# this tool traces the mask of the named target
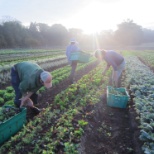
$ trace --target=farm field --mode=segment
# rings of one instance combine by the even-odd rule
[[[20,61],[35,61],[42,67],[52,73],[53,77],[53,87],[49,91],[42,87],[39,91],[39,101],[37,106],[44,109],[39,115],[35,115],[27,108],[27,121],[24,127],[15,135],[9,140],[4,143],[0,148],[0,153],[17,154],[17,153],[34,154],[42,153],[43,154],[115,154],[150,154],[154,153],[154,116],[153,112],[154,108],[154,76],[153,72],[154,64],[154,51],[121,51],[126,60],[126,67],[121,79],[121,87],[126,87],[130,95],[130,100],[126,109],[112,108],[107,106],[106,93],[106,88],[110,83],[111,70],[109,70],[105,76],[102,76],[102,71],[105,66],[105,63],[99,63],[92,55],[89,63],[78,64],[75,84],[71,84],[68,79],[70,71],[70,67],[67,62],[64,51],[45,51],[40,50],[36,51],[27,51],[23,52],[15,51],[0,52],[0,54],[8,58],[0,62],[0,106],[13,104],[14,92],[9,82],[10,78],[9,75],[11,66]],[[15,58],[14,60],[12,55],[19,55]],[[29,56],[30,53],[34,56]],[[29,55],[26,57],[22,55]]]

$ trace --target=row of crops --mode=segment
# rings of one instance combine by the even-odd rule
[[[139,51],[137,51],[136,50],[135,55],[138,56],[143,60],[144,60],[144,61],[146,64],[147,65],[154,68],[154,52],[152,51],[141,51],[143,52]]]
[[[10,81],[10,70],[13,65],[19,62],[24,61],[29,61],[34,62],[41,66],[44,70],[49,70],[49,71],[59,66],[60,67],[66,65],[68,65],[67,59],[64,51],[48,51],[50,55],[51,56],[46,56],[46,51],[44,51],[44,57],[42,57],[43,53],[42,51],[40,52],[36,52],[36,54],[33,50],[32,53],[35,53],[35,57],[34,57],[30,54],[29,49],[27,52],[30,56],[26,58],[19,52],[18,54],[20,55],[18,60],[17,60],[13,58],[13,62],[11,59],[5,63],[2,60],[0,63],[0,84],[3,85],[4,85]],[[13,57],[11,55],[7,57],[11,57],[9,58]],[[2,56],[0,52],[1,58]],[[16,52],[15,56],[17,54]]]
[[[65,90],[56,95],[53,102],[49,102],[49,106],[42,112],[31,121],[27,123],[21,131],[10,139],[9,141],[2,145],[0,149],[0,153],[4,153],[4,152],[12,154],[21,153],[40,153],[47,154],[49,153],[54,154],[58,153],[75,154],[80,153],[80,141],[81,137],[84,133],[84,129],[88,124],[85,113],[84,112],[84,108],[89,105],[91,106],[99,102],[99,98],[108,84],[108,80],[111,73],[110,69],[107,73],[106,76],[102,77],[102,71],[105,66],[104,63],[98,65],[95,69],[91,71],[86,75],[81,78],[76,84],[71,85]],[[125,87],[129,88],[131,96],[133,96],[134,107],[133,107],[137,115],[135,118],[139,121],[139,125],[140,133],[139,139],[144,142],[142,149],[145,154],[150,154],[154,153],[154,112],[153,114],[154,106],[154,75],[152,71],[137,58],[138,56],[144,60],[148,65],[153,66],[153,58],[152,51],[144,52],[134,51],[136,52],[124,52],[127,64],[126,67],[122,85]],[[70,71],[70,66],[67,65],[67,62],[65,55],[61,55],[55,56],[55,53],[51,57],[42,59],[43,58],[36,58],[28,59],[32,61],[36,60],[39,65],[45,69],[50,69],[51,66],[66,64],[64,67],[52,71],[53,81],[53,87],[55,87],[68,78]],[[14,92],[11,86],[9,86],[4,89],[0,89],[0,106],[4,105],[13,105]],[[6,72],[7,72],[5,76],[5,71],[1,71],[2,75],[0,78],[0,83],[7,82],[9,81],[9,71],[10,67],[15,63],[13,61],[9,64],[5,64],[2,66],[9,66]],[[77,71],[86,69],[85,68],[96,61],[92,57],[90,62],[86,64],[82,64],[78,65]],[[45,92],[45,88],[40,88],[39,93]]]
[[[0,55],[0,64],[4,64],[3,65],[13,61],[20,61],[25,60],[42,58],[42,59],[47,57],[49,58],[53,56],[53,55],[56,56],[64,54],[63,55],[65,54],[65,51],[59,50],[60,51],[50,50],[3,50],[5,51],[1,50],[0,53],[1,57]]]
[[[47,59],[44,61],[41,60],[41,61],[34,60],[36,61],[29,60],[29,61],[34,62],[41,66],[44,70],[49,70],[56,67],[64,65],[67,65],[68,63],[66,58],[62,57],[57,57],[55,58]],[[10,73],[11,67],[15,64],[17,63],[10,63],[9,65],[5,65],[0,67],[0,84],[6,84],[10,79]]]
[[[19,62],[24,61],[29,61],[34,62],[40,65],[43,69],[48,70],[50,70],[54,68],[60,66],[69,64],[68,63],[64,51],[54,51],[50,50],[46,51],[38,50],[28,50],[24,51],[23,49],[22,53],[19,49],[19,51],[13,51],[9,50],[5,52],[1,51],[0,52],[0,83],[1,85],[5,85],[10,79],[10,70],[12,66]]]
[[[57,85],[62,81],[68,78],[69,75],[71,70],[70,66],[67,65],[67,66],[57,69],[53,71],[52,72],[52,76],[53,78],[52,83],[53,87]],[[10,86],[9,86],[4,89],[0,90],[0,106],[5,105],[3,104],[8,105],[12,105],[14,104],[13,101],[15,94],[13,88]],[[79,64],[77,68],[77,72],[78,71],[84,68],[88,65],[89,65],[95,61],[94,59],[93,61],[93,57],[90,62],[87,64]],[[44,92],[45,91],[45,87],[41,87],[43,88],[39,89],[38,93]],[[60,66],[60,63],[59,64]]]
[[[99,65],[98,67],[82,78],[77,83],[70,86],[64,91],[63,91],[56,96],[53,104],[50,104],[48,108],[32,121],[29,122],[19,134],[12,137],[10,141],[9,141],[1,147],[0,152],[5,152],[9,148],[10,153],[16,153],[20,152],[25,153],[57,153],[57,149],[61,149],[59,147],[67,153],[78,153],[77,149],[79,148],[80,138],[84,132],[84,127],[88,124],[84,117],[83,107],[87,105],[92,105],[98,102],[98,97],[102,91],[106,86],[108,81],[108,75],[102,79],[101,70],[103,66]],[[80,65],[77,69],[82,69],[86,65]],[[67,67],[63,74],[67,74]],[[104,82],[102,87],[102,80],[105,80],[107,82]],[[56,80],[56,74],[55,77]]]
[[[150,69],[149,67],[144,64],[135,56],[131,56],[127,58],[127,62],[125,74],[125,81],[124,86],[126,87],[130,87],[131,94],[134,98],[133,97],[134,106],[133,106],[135,111],[137,115],[135,118],[139,121],[139,125],[138,127],[140,130],[140,134],[139,139],[144,142],[143,143],[142,150],[143,150],[145,154],[150,154],[154,153],[154,104],[154,74]],[[153,58],[152,52],[138,52],[140,51],[136,52],[138,56],[143,58],[145,63],[149,63],[150,66],[153,66],[154,56]]]

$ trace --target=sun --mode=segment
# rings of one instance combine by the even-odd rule
[[[116,14],[117,15],[113,16],[113,12],[115,11],[115,4],[108,3],[104,3],[101,1],[92,1],[90,4],[90,2],[84,7],[83,7],[75,14],[70,15],[67,19],[61,20],[61,23],[65,23],[64,24],[68,29],[71,28],[78,28],[82,30],[84,34],[91,34],[100,33],[101,31],[108,30],[113,30],[117,29],[117,23],[119,23],[123,14],[122,15],[120,10],[119,12],[116,8]]]
[[[74,14],[67,19],[67,22],[65,19],[65,26],[66,24],[68,28],[69,27],[78,28],[83,30],[83,33],[90,34],[98,33],[104,30],[116,29],[117,18],[113,17],[113,13],[110,11],[115,9],[115,6],[110,4],[111,3],[105,3],[105,4],[100,1],[94,1],[92,2],[90,4],[90,2],[84,7],[79,10],[76,14]],[[118,19],[120,15],[118,13]]]
[[[77,19],[75,20],[74,21],[74,25],[76,25],[82,29],[84,33],[91,34],[99,32],[104,29],[107,29],[110,25],[112,23],[108,22],[104,22],[108,17],[107,18],[107,13],[104,12],[108,11],[104,8],[106,7],[103,8],[101,3],[97,2],[93,2],[88,5],[77,14],[75,15],[74,19]]]

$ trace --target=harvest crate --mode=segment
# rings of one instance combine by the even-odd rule
[[[129,100],[129,95],[127,91],[126,92],[126,88],[121,88],[123,87],[119,88],[114,88],[110,86],[108,86],[107,89],[107,105],[111,107],[124,108],[128,107],[127,106],[127,104]],[[117,92],[117,94],[112,93],[113,90],[117,91]],[[122,93],[124,95],[118,94],[118,93]]]
[[[89,62],[90,56],[89,54],[82,52],[75,52],[71,53],[71,55],[70,60],[73,61],[77,61],[81,63],[85,63]]]
[[[0,145],[1,145],[10,138],[14,135],[22,128],[26,121],[26,110],[27,112],[26,108],[21,108],[21,112],[12,117],[6,121],[0,124]]]

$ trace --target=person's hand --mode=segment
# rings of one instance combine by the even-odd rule
[[[30,98],[27,100],[27,106],[32,107],[34,107],[33,102]]]
[[[20,99],[18,100],[21,100],[20,108],[24,105],[26,100],[28,100],[28,98],[27,97],[23,97]]]
[[[21,108],[24,104],[24,102],[21,102],[20,107]]]

